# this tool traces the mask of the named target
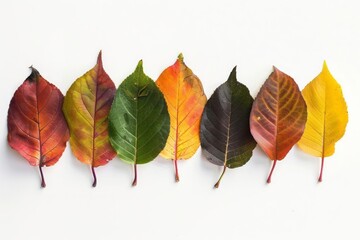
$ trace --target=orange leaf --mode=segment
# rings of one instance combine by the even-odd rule
[[[273,162],[273,166],[270,172],[267,182],[271,183],[271,176],[277,161],[283,159],[294,145],[299,141],[304,131],[307,116],[306,105],[298,86],[292,78],[274,67],[274,71],[265,82],[261,88],[254,102],[250,117],[250,127],[252,135],[263,150]]]
[[[176,181],[179,181],[177,166],[177,160],[190,158],[196,151],[200,144],[199,130],[201,117],[207,99],[200,80],[184,63],[182,54],[180,54],[175,64],[165,69],[161,74],[157,80],[156,83],[164,95],[170,116],[170,133],[165,148],[160,154],[163,158],[174,160],[175,168],[175,177]]]

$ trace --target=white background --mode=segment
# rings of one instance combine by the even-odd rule
[[[359,111],[360,9],[358,1],[216,1],[209,0],[147,1],[38,1],[0,0],[0,48],[1,90],[0,115],[0,239],[88,239],[307,239],[360,239],[359,225],[360,209]],[[346,134],[336,145],[336,154],[326,159],[323,183],[318,184],[319,159],[304,154],[296,147],[276,166],[271,185],[264,184],[271,164],[258,146],[249,164],[227,172],[218,190],[212,188],[222,170],[202,158],[200,148],[191,160],[179,162],[181,182],[174,183],[172,162],[159,158],[139,168],[138,187],[131,188],[132,168],[117,158],[105,166],[97,169],[99,187],[91,188],[92,178],[89,168],[75,159],[68,147],[56,166],[44,169],[48,187],[41,190],[38,170],[32,167],[6,144],[7,129],[6,118],[10,99],[17,88],[30,73],[29,66],[34,65],[45,78],[59,87],[64,94],[75,79],[94,66],[99,49],[103,50],[104,67],[117,86],[134,70],[138,60],[143,59],[145,72],[155,80],[164,68],[174,63],[178,54],[182,51],[186,63],[202,81],[208,98],[216,87],[226,80],[232,68],[238,66],[238,80],[247,85],[254,97],[274,66],[293,77],[302,88],[320,72],[325,58],[331,72],[342,86],[349,112],[349,121]]]

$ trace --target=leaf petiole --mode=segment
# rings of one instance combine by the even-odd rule
[[[177,163],[177,159],[174,160],[175,174],[175,181],[178,182],[179,182],[179,176]]]
[[[41,177],[41,187],[44,188],[46,187],[46,185],[43,173],[42,168],[42,167],[43,166],[39,165],[39,169]]]
[[[221,175],[220,176],[220,177],[214,186],[214,188],[218,188],[221,180],[224,175],[227,168],[225,164]]]
[[[273,162],[271,170],[268,177],[267,182],[268,184],[271,183],[271,178],[277,162],[277,160],[273,160]]]
[[[134,164],[134,179],[132,183],[132,185],[133,187],[137,185],[137,164]]]
[[[97,183],[97,179],[95,171],[94,166],[91,167],[93,177],[94,179],[92,186],[92,187],[96,187]]]
[[[320,174],[318,180],[318,182],[322,182],[323,169],[324,165],[324,156],[322,156],[321,161],[321,165]]]

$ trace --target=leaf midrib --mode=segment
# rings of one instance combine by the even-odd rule
[[[225,148],[224,163],[224,167],[227,167],[228,155],[228,150],[230,138],[230,128],[231,124],[232,108],[232,102],[231,100],[233,99],[230,99],[229,103],[230,103],[230,111],[228,117],[227,129],[226,144]],[[232,97],[232,95],[230,92],[230,98]],[[231,93],[231,89],[229,89],[230,91]]]
[[[37,117],[37,121],[39,136],[39,153],[40,157],[39,162],[40,167],[42,167],[43,163],[42,145],[41,136],[40,120],[39,103],[39,99],[38,95],[39,89],[38,90],[39,84],[38,85],[39,80],[39,78],[36,82],[35,80],[36,88],[36,103]]]
[[[327,139],[325,139],[326,121],[326,93],[327,91],[326,86],[327,86],[325,81],[324,84],[325,82],[324,91],[324,113],[323,126],[323,130],[322,147],[322,158],[324,158],[325,154],[325,140]]]
[[[136,92],[135,107],[136,111],[135,112],[136,116],[135,117],[135,135],[134,158],[134,165],[138,164],[137,163],[137,157],[138,151],[137,147],[138,143],[138,111],[139,111],[138,107],[138,103],[139,95],[138,97],[139,82],[138,78],[136,78],[137,94]]]
[[[277,86],[277,90],[276,101],[277,99],[276,110],[275,127],[275,158],[274,160],[276,161],[278,157],[278,125],[279,113],[279,109],[280,91],[280,87],[279,80],[276,81]],[[276,80],[279,77],[277,73],[275,73],[276,75]]]
[[[177,80],[176,93],[176,124],[175,135],[174,152],[174,159],[176,162],[178,157],[178,153],[179,129],[179,95],[179,91],[182,74],[182,72],[180,72],[178,82]]]
[[[97,80],[95,86],[96,90],[95,91],[95,102],[93,112],[94,112],[93,123],[93,129],[92,146],[92,167],[94,167],[95,155],[95,144],[96,126],[96,117],[97,113],[96,108],[97,110],[98,96],[98,88],[99,88],[98,84],[99,84],[98,80],[99,76],[98,71],[97,74],[96,78]]]

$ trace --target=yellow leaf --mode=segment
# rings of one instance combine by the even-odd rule
[[[303,89],[302,93],[307,106],[308,115],[304,133],[297,145],[304,151],[314,156],[322,158],[321,170],[320,172],[319,181],[322,181],[322,177],[324,158],[332,155],[335,150],[335,143],[344,135],[348,119],[348,115],[346,103],[342,93],[341,87],[333,77],[329,71],[325,61],[320,74]]]

